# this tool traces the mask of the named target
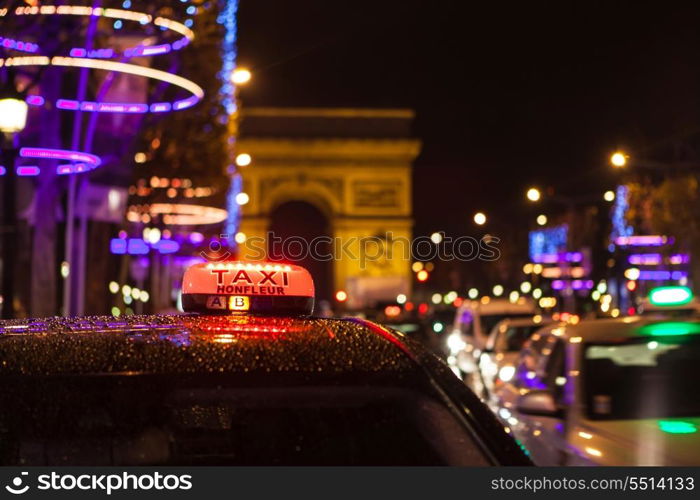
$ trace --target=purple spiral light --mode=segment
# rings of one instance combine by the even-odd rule
[[[41,55],[40,45],[32,42],[0,36],[0,48],[32,54],[20,57],[0,58],[0,66],[54,66],[93,69],[144,77],[173,85],[189,92],[191,96],[171,102],[141,103],[121,103],[82,101],[70,99],[59,99],[54,103],[58,109],[77,111],[108,113],[159,113],[186,109],[198,103],[204,96],[204,90],[192,81],[174,74],[144,66],[113,61],[108,59],[160,55],[184,48],[193,40],[195,35],[191,28],[193,21],[189,19],[182,23],[163,17],[130,10],[131,0],[123,2],[123,9],[67,5],[38,5],[20,6],[13,9],[0,8],[0,19],[11,16],[67,16],[98,17],[115,20],[114,25],[118,30],[124,21],[156,26],[165,32],[176,33],[174,42],[152,45],[150,41],[126,48],[119,52],[111,48],[89,49],[75,46],[69,50],[70,57]],[[101,166],[102,160],[94,155],[77,151],[40,148],[21,148],[20,157],[29,158],[68,161],[56,167],[58,175],[75,174],[89,171]],[[14,168],[18,176],[35,176],[40,174],[40,167],[33,165],[19,165]],[[27,105],[39,107],[47,104],[45,97],[38,95],[29,95],[26,99]],[[189,16],[196,13],[197,7],[188,6],[186,11]],[[7,174],[7,168],[0,165],[0,176]],[[190,0],[179,0],[186,5]]]
[[[91,154],[78,151],[56,149],[42,148],[29,148],[25,147],[20,149],[19,156],[23,158],[29,158],[47,160],[58,160],[72,162],[69,164],[62,164],[57,167],[57,174],[62,175],[86,172],[95,169],[101,165],[102,161],[98,156]],[[41,169],[37,166],[27,166],[24,165],[15,167],[16,172],[18,176],[34,176],[39,175]],[[6,167],[0,167],[0,176],[6,175]]]
[[[73,47],[69,53],[71,57],[101,59],[111,59],[125,57],[154,56],[180,50],[189,44],[194,38],[194,33],[189,26],[189,21],[185,24],[160,16],[154,17],[149,14],[126,9],[114,9],[108,8],[64,5],[58,6],[50,5],[40,6],[20,6],[11,11],[6,9],[0,12],[0,18],[11,16],[39,16],[52,15],[86,17],[96,16],[113,19],[118,22],[137,22],[141,25],[153,25],[165,31],[180,35],[173,42],[154,45],[147,45],[141,44],[127,48],[120,52],[110,49],[100,49],[90,50],[80,47]],[[0,46],[8,49],[31,53],[39,53],[39,47],[36,43],[0,37]]]
[[[38,45],[34,43],[21,41],[9,38],[0,37],[0,46],[7,49],[21,51],[21,52],[36,53],[39,51]]]
[[[192,20],[188,19],[184,24],[172,19],[131,10],[131,2],[124,4],[122,9],[83,6],[77,5],[46,5],[22,6],[11,9],[0,9],[0,19],[11,16],[53,16],[98,17],[115,20],[121,26],[122,22],[137,22],[142,25],[151,25],[167,32],[177,34],[178,38],[171,43],[161,43],[153,45],[148,42],[117,51],[111,48],[90,49],[76,46],[69,50],[70,57],[56,56],[49,57],[40,55],[39,46],[35,43],[0,37],[0,47],[35,54],[33,57],[14,57],[0,60],[0,66],[65,66],[109,71],[150,78],[176,86],[189,92],[191,96],[171,102],[145,103],[120,103],[81,101],[70,99],[60,99],[56,101],[56,107],[62,110],[113,113],[159,113],[186,109],[195,105],[203,98],[204,92],[201,87],[189,80],[173,74],[140,65],[113,61],[108,60],[123,57],[155,56],[167,54],[174,50],[179,50],[190,44],[195,35],[191,28]],[[38,94],[27,98],[28,105],[39,106],[45,105],[45,99]],[[190,6],[186,9],[189,16],[196,12],[196,7]]]
[[[80,101],[69,99],[57,99],[56,107],[63,110],[114,113],[134,113],[163,112],[171,110],[177,111],[189,108],[198,103],[204,96],[204,90],[193,81],[171,73],[138,65],[95,59],[67,57],[60,57],[29,56],[0,59],[0,67],[7,66],[51,66],[85,68],[110,71],[148,78],[176,86],[190,93],[189,97],[172,102],[146,103],[101,103],[90,101]],[[39,105],[43,97],[39,95],[32,95],[26,99],[31,101],[34,106]]]
[[[114,238],[110,240],[110,253],[120,255],[126,254],[131,255],[147,255],[150,251],[151,247],[163,255],[172,254],[178,252],[181,247],[179,243],[173,240],[165,239],[159,240],[157,243],[151,244],[140,238]]]

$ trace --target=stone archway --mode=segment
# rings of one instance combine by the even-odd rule
[[[244,190],[250,195],[250,202],[244,206],[241,230],[252,241],[266,241],[272,214],[277,207],[290,202],[305,202],[317,208],[328,219],[330,235],[335,239],[332,283],[333,291],[344,290],[348,292],[348,307],[355,308],[370,306],[376,302],[393,301],[398,293],[410,293],[411,278],[409,245],[411,236],[411,168],[420,148],[419,142],[408,137],[413,112],[406,110],[320,109],[289,109],[249,108],[243,112],[238,150],[252,155],[253,163],[242,170]],[[259,249],[246,244],[241,247],[241,258],[260,258]]]
[[[308,201],[287,201],[277,206],[270,214],[269,234],[274,235],[272,238],[268,237],[267,246],[268,255],[275,261],[282,260],[300,265],[308,270],[314,277],[317,301],[324,300],[331,302],[333,294],[333,266],[330,237],[332,236],[329,217],[324,212]]]

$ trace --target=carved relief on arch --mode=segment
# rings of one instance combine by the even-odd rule
[[[294,175],[270,177],[260,180],[260,196],[262,213],[269,214],[278,206],[288,201],[304,201],[312,204],[318,208],[329,218],[342,213],[343,180],[339,178],[309,176],[302,172]]]

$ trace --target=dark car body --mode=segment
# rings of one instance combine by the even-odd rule
[[[151,316],[64,318],[0,322],[0,465],[441,465],[530,465],[529,459],[488,410],[441,361],[404,335],[363,320],[194,315],[190,316]]]

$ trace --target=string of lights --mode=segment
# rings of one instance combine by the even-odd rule
[[[219,78],[221,82],[221,100],[226,114],[222,118],[223,123],[229,124],[229,145],[231,159],[235,151],[237,130],[236,123],[238,110],[237,93],[236,86],[232,78],[237,62],[237,22],[238,0],[223,0],[223,7],[217,22],[225,27],[225,31],[222,44],[222,68],[219,74]],[[236,171],[236,165],[232,161],[227,170],[232,177],[226,199],[226,207],[228,214],[225,224],[224,233],[233,238],[238,232],[241,215],[240,205],[236,202],[236,198],[242,189],[242,181],[240,176]],[[235,251],[237,241],[232,238],[231,243]]]

